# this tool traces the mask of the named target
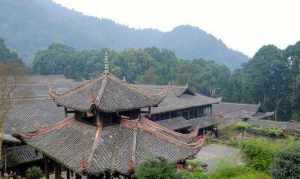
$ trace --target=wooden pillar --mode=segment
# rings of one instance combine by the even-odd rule
[[[58,174],[58,169],[56,165],[54,171],[55,179],[59,179]]]
[[[6,150],[3,146],[4,160],[4,173],[7,173],[7,159]]]
[[[58,168],[58,175],[59,179],[61,178],[61,174],[62,170],[60,169],[62,169],[60,165]]]
[[[150,120],[151,118],[151,114],[152,116],[151,111],[151,107],[148,107],[148,113]]]
[[[47,179],[49,179],[49,175],[48,162],[47,158],[44,156],[44,163],[45,177]]]
[[[213,112],[212,105],[210,105],[210,109],[211,119],[213,118]]]
[[[68,112],[66,107],[64,107],[65,117],[68,117]]]
[[[80,175],[76,173],[75,176],[76,179],[81,179],[82,178],[81,175]]]
[[[66,169],[66,178],[69,179],[70,179],[70,170],[68,169]]]
[[[61,177],[61,167],[60,166],[56,166],[55,169],[55,179],[60,179]]]

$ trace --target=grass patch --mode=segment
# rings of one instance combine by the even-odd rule
[[[232,163],[228,161],[223,161],[225,160],[221,161],[220,161],[217,167],[214,171],[208,173],[208,178],[211,179],[259,179],[271,179],[271,177],[267,174],[263,172],[253,170],[253,169],[246,166],[239,166]]]
[[[244,138],[235,142],[235,145],[240,148],[243,154],[248,167],[250,167],[256,170],[268,172],[273,161],[275,155],[283,149],[289,146],[294,145],[297,141],[297,139],[293,137],[289,137],[285,139],[275,139],[260,137],[259,138],[255,137],[247,137],[249,138]]]

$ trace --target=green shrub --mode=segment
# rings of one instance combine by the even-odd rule
[[[266,174],[267,173],[256,171],[248,167],[239,165],[236,165],[227,161],[221,161],[217,166],[217,168],[213,171],[209,173],[208,178],[211,179],[271,179],[271,177]]]
[[[193,160],[186,160],[186,164],[191,166],[192,168],[191,175],[192,173],[193,179],[205,179],[207,178],[206,174],[205,174],[203,169],[202,166],[204,163],[199,160],[195,159]]]
[[[206,173],[202,170],[198,170],[193,172],[194,179],[208,179],[208,177]]]
[[[38,179],[42,177],[43,175],[42,170],[38,167],[32,167],[26,170],[26,178],[29,179]]]
[[[186,160],[186,164],[189,165],[193,166],[194,168],[199,167],[201,167],[201,164],[203,164],[200,160],[194,159],[192,160]]]
[[[174,178],[179,179],[208,179],[208,177],[202,170],[198,170],[191,172],[183,170],[184,171],[181,171],[177,172],[176,177]]]
[[[244,166],[242,166],[234,165],[234,164],[227,161],[220,161],[217,165],[216,169],[208,174],[209,179],[224,179],[236,177],[248,172],[249,170],[250,169]]]
[[[300,110],[299,109],[293,113],[291,119],[295,121],[300,121]]]
[[[255,171],[251,171],[249,172],[237,177],[234,178],[237,179],[271,179],[271,175],[270,177],[268,174],[261,172]]]
[[[192,173],[184,170],[177,172],[176,177],[174,178],[179,179],[194,179],[194,177]]]
[[[172,162],[167,161],[167,160],[160,158],[158,159],[147,160],[141,163],[137,168],[135,172],[136,177],[139,179],[174,179],[176,176],[176,164]]]
[[[283,129],[279,128],[267,128],[257,127],[253,127],[252,130],[256,133],[260,135],[271,137],[284,137],[284,133]]]
[[[192,168],[192,170],[201,170],[201,172],[203,168],[201,167],[205,164],[204,163],[197,159],[192,159],[194,160],[186,160],[186,165],[190,165]]]
[[[271,173],[274,179],[296,179],[300,178],[300,143],[289,146],[288,148],[284,149],[277,154],[275,155],[273,165],[272,163],[271,169]]]
[[[241,149],[243,153],[244,153],[246,157],[247,165],[255,170],[266,171],[268,170],[273,160],[275,153],[279,150],[279,146],[274,143],[270,142],[269,140],[263,139],[259,139],[249,138],[251,139],[246,139],[241,141],[240,144]]]
[[[252,126],[248,123],[243,121],[238,122],[235,126],[235,130],[236,129],[240,131],[245,131],[251,127]]]
[[[264,131],[266,134],[267,135],[271,137],[282,137],[284,136],[284,132],[283,129],[279,128],[265,128]]]

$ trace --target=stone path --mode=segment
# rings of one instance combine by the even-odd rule
[[[242,164],[242,159],[241,154],[239,149],[224,145],[216,144],[210,144],[208,145],[203,147],[200,152],[196,155],[196,158],[203,162],[207,163],[208,165],[208,170],[212,170],[216,168],[217,165],[220,160],[228,160],[233,163],[235,163],[239,165]]]

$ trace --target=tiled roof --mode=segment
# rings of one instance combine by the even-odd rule
[[[86,125],[83,123],[78,121],[74,121],[62,128],[51,131],[43,135],[38,135],[31,138],[25,139],[26,143],[30,145],[39,151],[44,153],[47,156],[55,160],[60,163],[62,163],[66,166],[75,171],[80,171],[81,163],[82,160],[87,160],[88,156],[91,151],[91,146],[93,145],[93,141],[95,136],[95,127],[90,125]]]
[[[257,104],[247,104],[235,103],[231,103],[221,102],[221,103],[213,105],[213,112],[217,114],[223,114],[241,111],[245,111],[252,112],[254,114],[258,111],[259,105]]]
[[[235,123],[243,119],[248,118],[246,119],[252,118],[252,116],[256,114],[259,108],[259,105],[251,104],[230,103],[226,103],[222,102],[218,104],[215,104],[212,106],[215,119],[218,120],[219,123],[221,123],[220,127],[225,127]]]
[[[154,114],[183,109],[199,106],[203,106],[205,105],[219,103],[220,99],[210,97],[202,95],[201,94],[192,92],[187,86],[169,86],[149,85],[133,85],[141,91],[147,94],[151,94],[153,95],[159,92],[160,91],[164,90],[168,91],[166,96],[158,106],[159,107],[153,107],[152,109],[152,113]]]
[[[193,107],[202,106],[217,103],[219,102],[219,100],[214,98],[209,97],[198,94],[193,95],[185,94],[181,95],[183,96],[178,97],[172,94],[169,94],[159,105],[158,107],[154,107],[152,110],[153,115],[154,114],[166,112],[171,111],[177,111],[175,110],[185,109]]]
[[[31,147],[27,145],[20,145],[22,146],[17,146],[6,148],[5,149],[7,165],[8,167],[12,167],[29,162],[30,162],[42,159],[43,157],[41,153],[37,152]]]
[[[192,127],[192,128],[197,126],[201,128],[203,128],[217,124],[217,121],[213,120],[215,119],[210,119],[207,117],[203,117],[195,118],[187,120],[183,117],[179,116],[181,117],[177,117],[163,120],[157,121],[157,123],[167,128],[174,130],[183,128]]]
[[[25,91],[32,92],[32,96],[40,95],[41,99],[16,100],[5,123],[5,133],[19,133],[30,132],[33,134],[40,131],[40,129],[44,129],[39,135],[24,139],[28,144],[57,161],[78,172],[82,171],[83,168],[92,174],[107,169],[114,169],[123,172],[127,172],[129,168],[129,163],[133,155],[134,138],[136,138],[136,149],[134,153],[136,165],[147,158],[162,156],[170,160],[183,159],[196,153],[201,149],[181,147],[142,129],[132,129],[117,125],[103,128],[100,140],[96,140],[97,127],[92,125],[75,120],[61,127],[56,128],[52,130],[46,130],[43,128],[55,125],[60,122],[64,115],[64,110],[57,107],[53,101],[48,99],[46,95],[46,84],[51,83],[41,78],[29,85],[20,85],[20,91]],[[155,103],[162,98],[161,91],[167,91],[168,95],[162,103],[164,105],[158,107],[156,111],[173,110],[187,108],[191,106],[209,104],[217,102],[217,100],[193,93],[185,87],[174,87],[169,91],[168,86],[157,86],[152,88],[147,92],[133,85],[129,85],[125,82],[121,82],[111,77],[106,83],[103,93],[105,92],[97,106],[104,111],[130,109],[138,107],[145,107],[153,104],[153,100],[148,101],[148,98],[155,99]],[[59,99],[55,97],[56,102],[68,105],[78,104],[79,108],[88,108],[80,106],[83,104],[87,105],[90,101],[81,101],[72,97],[71,93],[76,92],[80,99],[92,99],[91,91],[98,95],[99,89],[102,85],[102,78],[97,80],[86,82],[85,84],[93,83],[93,85],[81,86],[70,92],[67,88],[74,87],[72,82],[68,85],[64,85],[64,81],[59,82],[59,93],[67,94],[68,97]],[[56,86],[60,80],[53,77]],[[196,98],[194,101],[189,98]],[[94,150],[93,146],[96,146]]]
[[[56,103],[63,106],[73,109],[81,111],[90,111],[92,105],[96,105],[99,110],[105,112],[112,112],[125,111],[135,109],[139,109],[144,107],[148,107],[157,105],[162,97],[153,98],[142,93],[127,83],[118,79],[111,74],[105,74],[100,77],[96,79],[85,82],[77,87],[70,90],[62,94],[57,94],[56,92],[50,91],[49,93]]]
[[[104,127],[101,133],[101,138],[96,140],[96,147],[94,151],[92,149],[95,144],[95,139],[97,127],[77,120],[71,120],[73,121],[60,128],[28,138],[25,135],[24,139],[28,144],[66,166],[77,172],[87,171],[88,173],[95,174],[108,169],[115,170],[125,173],[130,170],[130,163],[135,155],[135,165],[146,159],[152,157],[163,157],[170,160],[174,160],[186,158],[195,154],[201,149],[199,148],[193,148],[181,147],[169,142],[165,138],[160,138],[144,130],[140,129],[128,128],[121,125],[116,125]],[[135,138],[136,141],[134,145]]]
[[[58,122],[64,115],[64,111],[62,108],[58,108],[56,104],[49,98],[48,94],[48,90],[49,86],[54,86],[60,91],[58,92],[63,92],[70,88],[78,85],[78,82],[71,80],[67,79],[62,75],[49,75],[45,76],[41,75],[34,75],[32,76],[28,76],[22,83],[18,83],[14,91],[13,102],[4,124],[5,133],[10,134],[22,131],[32,131],[37,128],[46,126],[50,124]]]
[[[4,126],[5,133],[12,134],[20,132],[33,131],[37,128],[44,127],[59,121],[64,115],[64,111],[62,108],[58,108],[53,102],[52,100],[44,99],[40,100],[34,100],[18,101],[14,102],[14,103],[6,118]]]

